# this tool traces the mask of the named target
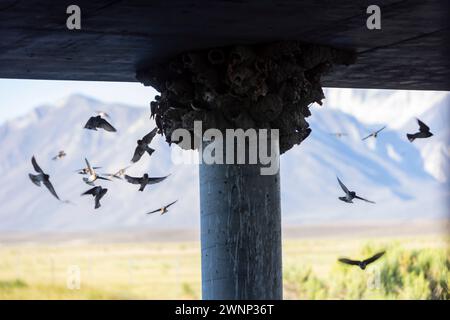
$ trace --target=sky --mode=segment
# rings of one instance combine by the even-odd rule
[[[158,92],[151,87],[146,87],[138,82],[113,82],[79,81],[34,80],[12,79],[0,79],[0,124],[25,114],[38,106],[45,104],[54,104],[73,94],[80,94],[91,97],[106,103],[121,103],[133,106],[149,108],[149,103]],[[326,98],[324,102],[325,109],[329,104],[334,108],[337,101],[346,102],[337,106],[341,110],[354,115],[368,123],[387,123],[393,127],[400,127],[404,124],[403,119],[408,118],[412,115],[419,116],[424,109],[423,104],[431,104],[435,101],[441,100],[444,95],[448,95],[448,92],[419,91],[412,91],[404,90],[395,95],[390,95],[394,90],[357,89],[361,92],[359,100],[352,99],[355,89],[347,89],[325,88]],[[379,104],[379,94],[393,97],[397,101],[390,101],[386,99],[382,105]],[[390,107],[393,104],[397,105],[394,113]]]
[[[407,196],[420,194],[424,191],[416,187],[417,183],[423,188],[422,177],[430,174],[447,182],[448,144],[444,139],[448,134],[448,108],[450,92],[378,90],[325,88],[324,106],[311,105],[312,115],[307,121],[315,128],[309,139],[288,153],[282,160],[283,202],[285,218],[290,217],[292,223],[305,220],[318,221],[331,216],[348,219],[349,213],[345,207],[340,214],[334,207],[340,190],[336,187],[336,174],[340,174],[346,182],[361,188],[363,194],[380,201],[388,210],[384,210],[378,206],[368,210],[374,210],[372,216],[364,209],[367,216],[380,219],[388,214],[395,208],[402,215],[443,203],[440,190],[434,198],[417,196],[418,202],[410,200]],[[0,197],[7,198],[22,188],[22,180],[17,180],[16,171],[26,181],[27,195],[31,197],[41,191],[29,182],[23,172],[29,169],[29,154],[39,151],[40,160],[46,168],[53,168],[56,163],[50,159],[60,147],[53,142],[60,140],[65,150],[75,155],[65,166],[72,168],[79,168],[79,159],[84,160],[81,155],[96,156],[96,161],[110,164],[109,171],[129,162],[127,153],[121,151],[124,144],[132,143],[128,149],[132,150],[135,137],[141,137],[148,128],[148,107],[157,91],[137,83],[92,82],[0,79],[0,139],[4,138],[0,145],[0,170],[17,169],[4,178],[6,187],[1,190]],[[142,107],[144,116],[131,123],[119,142],[115,140],[114,149],[102,135],[82,129],[79,124],[85,121],[84,115],[75,112],[71,121],[72,131],[58,125],[49,127],[44,122],[33,125],[35,112],[25,119],[20,119],[2,127],[3,122],[28,113],[39,105],[47,104],[59,106],[75,93],[106,103],[122,103],[128,105]],[[180,190],[181,182],[186,183],[182,189],[192,191],[193,195],[188,199],[198,199],[198,187],[187,184],[197,180],[196,170],[175,169],[172,178],[174,190]],[[417,129],[415,117],[419,117],[436,130],[435,138],[411,144],[407,141],[405,133]],[[15,202],[1,200],[0,205],[11,206],[0,208],[0,214],[15,212],[24,203],[30,216],[39,203],[32,207],[20,199]],[[388,126],[380,138],[362,142],[360,138],[383,125]],[[299,181],[304,181],[310,186],[303,196],[307,201],[301,201],[301,208],[297,207],[299,196],[295,187]],[[68,109],[60,113],[56,107],[48,115],[57,125],[69,116]],[[125,128],[128,117],[113,117],[115,126]],[[333,196],[326,201],[310,201],[315,197],[321,197],[319,190]],[[24,216],[10,215],[10,223],[20,225]],[[339,139],[329,134],[337,130],[348,133],[348,137]],[[58,226],[62,223],[71,224],[71,218],[65,216],[63,220],[54,220],[52,225]],[[70,193],[72,185],[59,182],[58,189]],[[110,214],[107,221],[123,221],[118,209],[116,216]],[[398,152],[394,158],[389,152],[397,148],[409,153],[404,157]],[[163,138],[159,150],[168,150],[164,156],[170,157],[167,145]],[[107,152],[97,153],[99,143],[105,143]],[[133,216],[127,220],[131,225],[141,219]],[[36,220],[46,228],[48,224],[40,217]],[[165,192],[154,196],[170,196],[172,192]],[[434,194],[436,190],[425,187],[430,194]],[[52,218],[55,211],[49,211],[48,219]],[[314,172],[323,172],[318,180]],[[41,160],[44,155],[48,155],[48,162]],[[420,156],[416,162],[410,155]],[[438,182],[430,180],[429,184],[435,186]],[[195,212],[185,218],[197,217]],[[6,220],[2,217],[2,226],[6,225]],[[336,158],[344,161],[329,161]],[[90,136],[99,138],[91,141]],[[376,174],[381,179],[373,179]],[[296,215],[300,209],[302,216]],[[26,225],[34,225],[28,220]],[[32,124],[27,130],[26,124]],[[304,165],[298,166],[300,160]],[[141,114],[138,109],[134,113]]]
[[[154,96],[157,92],[153,88],[144,86],[137,82],[132,83],[124,82],[106,82],[84,81],[60,81],[38,80],[6,79],[0,79],[0,124],[4,122],[25,114],[30,110],[40,105],[48,103],[53,103],[70,95],[78,93],[92,97],[104,102],[109,102],[122,103],[135,106],[148,107]]]

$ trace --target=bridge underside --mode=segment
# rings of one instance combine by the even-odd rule
[[[269,42],[277,40],[296,40],[354,50],[359,54],[357,63],[348,67],[336,67],[335,71],[324,78],[323,86],[335,87],[409,89],[450,90],[449,52],[450,36],[448,21],[449,4],[446,0],[425,1],[419,0],[379,0],[375,3],[381,7],[381,30],[370,31],[366,28],[367,8],[373,1],[342,0],[338,1],[320,0],[286,1],[280,2],[244,1],[98,1],[0,0],[0,78],[7,78],[115,81],[135,81],[135,71],[149,64],[164,60],[181,52],[224,45]],[[81,7],[81,30],[72,31],[66,30],[66,7],[74,3]]]

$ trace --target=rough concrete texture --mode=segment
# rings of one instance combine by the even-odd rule
[[[282,256],[281,233],[280,184],[279,173],[272,175],[260,175],[261,165],[237,165],[217,164],[211,165],[201,164],[199,173],[200,179],[202,275],[202,299],[282,299]],[[278,162],[280,154],[275,154]]]
[[[221,130],[227,128],[280,129],[280,152],[283,153],[304,140],[310,133],[309,125],[304,119],[310,115],[309,106],[313,103],[320,104],[324,96],[321,84],[321,76],[330,70],[334,64],[348,65],[355,62],[355,55],[351,52],[322,46],[306,44],[294,41],[288,41],[269,44],[225,47],[186,53],[179,55],[165,63],[137,71],[137,79],[146,85],[154,86],[161,94],[151,104],[152,113],[161,132],[166,136],[166,140],[171,143],[171,133],[178,128],[184,128],[193,132],[194,120],[202,121],[203,129],[216,128]]]

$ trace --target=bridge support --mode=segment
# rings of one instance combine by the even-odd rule
[[[311,131],[306,119],[310,114],[309,106],[314,103],[320,104],[324,96],[321,85],[321,76],[332,68],[333,64],[352,64],[356,56],[351,52],[293,41],[266,44],[224,47],[183,53],[163,63],[138,71],[136,78],[145,85],[151,85],[162,94],[151,103],[151,111],[160,132],[164,134],[168,143],[176,143],[184,149],[200,149],[204,142],[203,136],[210,128],[223,133],[228,129],[277,129],[279,134],[276,143],[276,162],[280,155],[307,138]],[[258,157],[256,164],[238,164],[205,164],[200,165],[201,227],[202,255],[202,287],[204,299],[282,299],[281,238],[280,191],[279,173],[265,175],[261,174],[262,163]],[[178,129],[185,129],[189,138],[179,139]],[[196,130],[197,122],[201,122],[201,133]]]
[[[202,265],[202,299],[282,299],[282,264],[281,231],[280,188],[279,170],[273,175],[261,175],[262,164],[208,164],[202,163],[200,167],[199,175],[200,179],[201,239]],[[271,157],[279,162],[279,152]]]

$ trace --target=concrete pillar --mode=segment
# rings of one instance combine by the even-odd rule
[[[260,175],[261,164],[206,164],[202,163],[200,168],[201,247],[202,259],[202,299],[282,299],[282,265],[281,232],[280,188],[279,170],[275,175]],[[279,162],[279,152],[275,156]]]
[[[277,157],[308,137],[311,131],[306,119],[311,113],[309,107],[314,103],[322,104],[324,96],[320,78],[338,64],[348,65],[354,63],[356,57],[353,52],[295,41],[281,42],[205,49],[182,53],[167,60],[138,70],[135,77],[145,85],[151,85],[161,93],[150,105],[151,113],[159,130],[169,144],[175,143],[184,149],[198,149],[202,144],[196,139],[211,128],[224,132],[228,129],[279,129]],[[200,171],[202,265],[202,287],[204,299],[282,299],[280,188],[279,173],[272,175],[260,175],[261,164],[201,164]],[[191,134],[181,139],[176,133],[180,129]],[[202,123],[202,130],[196,133],[196,122]]]

